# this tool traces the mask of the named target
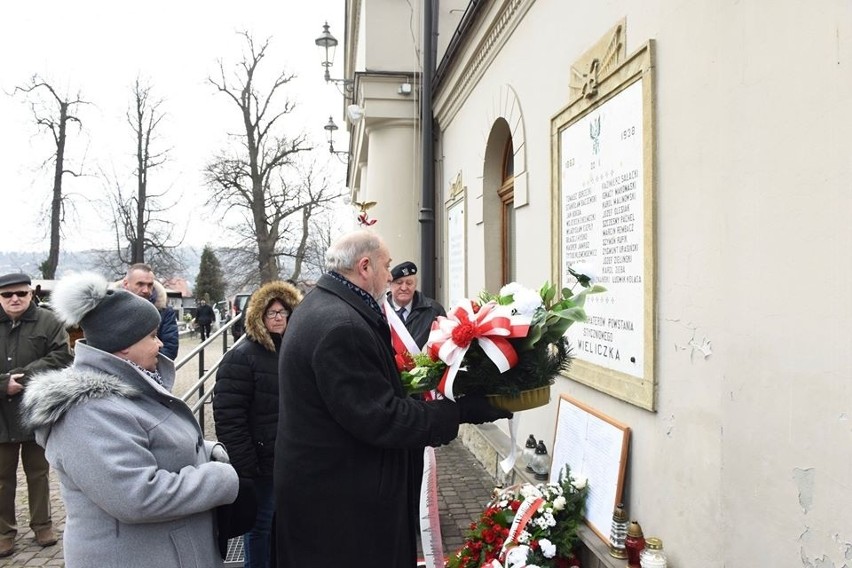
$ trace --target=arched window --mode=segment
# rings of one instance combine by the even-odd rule
[[[501,234],[502,280],[504,284],[515,281],[516,252],[515,248],[516,238],[516,230],[514,200],[514,151],[511,136],[506,141],[503,151],[502,170],[502,179],[498,194],[501,204]]]

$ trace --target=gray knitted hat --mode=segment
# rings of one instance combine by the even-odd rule
[[[124,290],[110,288],[108,282],[102,276],[92,273],[80,273],[61,278],[51,296],[51,305],[58,318],[67,325],[79,325],[83,330],[87,345],[109,353],[114,353],[133,345],[159,327],[161,315],[151,302]]]

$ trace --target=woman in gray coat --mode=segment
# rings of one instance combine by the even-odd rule
[[[67,514],[64,538],[65,567],[164,568],[204,568],[223,565],[215,541],[214,508],[234,501],[238,492],[238,478],[222,446],[207,441],[187,405],[170,393],[175,375],[173,362],[159,353],[161,343],[157,337],[160,315],[151,303],[126,291],[109,289],[106,280],[94,274],[80,274],[60,280],[51,298],[55,313],[67,324],[80,324],[86,337],[77,343],[73,367],[38,375],[31,380],[24,399],[25,420],[35,431],[37,442],[45,448],[47,459],[58,475]]]

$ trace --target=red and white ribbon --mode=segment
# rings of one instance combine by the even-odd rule
[[[438,500],[437,491],[438,491],[437,466],[434,448],[427,446],[424,450],[424,468],[421,485],[420,506],[420,518],[421,540],[426,568],[443,568],[445,564],[443,553]]]
[[[391,331],[391,337],[395,353],[400,354],[407,352],[413,354],[422,352],[405,325],[390,305],[386,296],[383,300],[382,306]]]
[[[507,550],[512,544],[516,543],[517,539],[520,534],[526,527],[534,515],[546,501],[541,497],[528,497],[523,501],[515,515],[513,523],[505,540],[500,555],[500,560],[504,561]]]
[[[476,340],[483,351],[502,373],[515,366],[518,361],[518,355],[508,339],[526,337],[531,319],[527,316],[511,315],[509,309],[494,302],[488,302],[476,310],[472,301],[464,298],[444,317],[440,315],[432,325],[427,348],[432,355],[441,359],[448,367],[437,389],[448,398],[453,400],[453,386],[456,375],[460,369],[465,355],[473,340]]]

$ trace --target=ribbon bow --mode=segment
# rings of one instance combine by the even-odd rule
[[[443,361],[448,367],[438,386],[438,390],[453,401],[453,385],[466,353],[472,342],[476,340],[483,351],[502,373],[518,364],[518,355],[508,339],[526,337],[531,319],[527,316],[511,315],[506,308],[494,302],[488,302],[477,309],[471,300],[463,299],[445,317],[439,316],[433,324],[427,345],[429,352]]]

